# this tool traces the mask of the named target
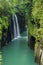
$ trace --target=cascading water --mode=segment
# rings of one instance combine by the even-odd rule
[[[13,17],[14,29],[14,39],[18,38],[19,36],[20,38],[20,34],[19,25],[17,17],[17,15],[13,15],[12,19]]]
[[[12,17],[14,28],[14,39],[12,41],[19,38],[23,39],[27,39],[27,36],[20,36],[20,32],[18,20],[17,15],[13,15]]]

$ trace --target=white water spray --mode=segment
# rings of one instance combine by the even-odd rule
[[[19,38],[20,36],[20,31],[19,26],[18,19],[16,15],[14,16],[13,14],[13,18],[12,16],[13,20],[14,26],[14,39],[12,40]]]

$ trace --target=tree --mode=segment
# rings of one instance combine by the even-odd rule
[[[43,0],[38,1],[40,0],[33,0],[33,3],[32,14],[35,24],[34,28],[35,32],[34,30],[34,35],[36,39],[35,48],[35,58],[36,56],[37,52],[36,52],[38,47],[40,47],[41,50],[40,44],[43,48]],[[40,52],[37,53],[39,53],[40,55]],[[38,56],[39,56],[39,55],[38,54]],[[37,62],[37,59],[36,60]]]
[[[9,20],[10,16],[16,13],[16,7],[18,4],[18,0],[7,0],[3,1],[5,0],[0,0],[0,43],[1,45],[2,36],[2,32],[3,28],[7,30],[8,30],[9,22]]]

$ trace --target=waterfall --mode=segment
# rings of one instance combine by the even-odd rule
[[[14,39],[18,37],[20,37],[20,32],[18,20],[17,15],[13,15],[12,19],[13,17],[14,29]]]

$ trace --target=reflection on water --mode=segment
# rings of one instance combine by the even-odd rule
[[[2,49],[3,53],[3,65],[13,65],[11,64],[16,65],[37,65],[34,61],[34,55],[33,51],[29,48],[28,49],[27,42],[28,38],[27,33],[23,32],[25,33],[21,34],[23,35],[15,39],[17,41],[12,40],[14,41],[12,42],[11,43],[9,46],[5,47]]]

